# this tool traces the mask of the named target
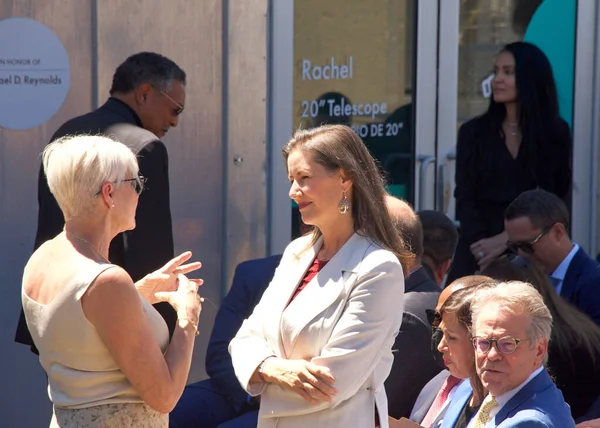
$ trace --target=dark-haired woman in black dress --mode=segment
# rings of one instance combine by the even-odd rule
[[[505,252],[507,237],[504,231],[504,211],[510,202],[524,191],[539,187],[551,192],[566,200],[571,186],[571,136],[568,124],[560,118],[556,88],[551,66],[545,54],[538,47],[526,42],[515,42],[505,46],[495,60],[492,88],[493,95],[487,112],[463,124],[459,130],[457,147],[456,182],[456,216],[460,223],[460,238],[447,282],[474,273]]]

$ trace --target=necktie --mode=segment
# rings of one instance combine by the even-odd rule
[[[429,428],[435,420],[439,414],[448,398],[450,391],[462,380],[451,375],[449,375],[445,380],[440,390],[436,396],[425,417],[421,423],[422,426]]]
[[[492,396],[488,394],[484,400],[478,412],[475,417],[473,428],[484,428],[491,418],[490,417],[490,411],[498,405],[496,399]]]

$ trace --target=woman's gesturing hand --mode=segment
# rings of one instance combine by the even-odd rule
[[[201,266],[201,262],[192,262],[184,265],[192,256],[191,251],[187,251],[171,260],[159,269],[147,275],[136,283],[136,287],[138,291],[149,303],[153,304],[159,302],[154,295],[159,292],[169,292],[177,290],[177,283],[178,275],[186,275],[191,272],[199,269]],[[190,281],[195,282],[197,286],[201,285],[202,280],[198,279],[190,279]]]
[[[203,280],[189,280],[185,275],[179,274],[177,280],[178,286],[176,291],[166,292],[157,292],[155,295],[157,300],[167,302],[176,310],[178,319],[183,320],[189,320],[194,326],[198,325],[199,316],[201,311],[201,304],[202,300],[198,292],[198,282]]]
[[[283,388],[296,393],[309,403],[316,405],[322,402],[330,402],[333,396],[337,394],[336,389],[332,386],[335,382],[335,379],[327,367],[319,366],[304,360],[289,360],[273,357],[263,363],[262,372],[265,381],[276,384]]]

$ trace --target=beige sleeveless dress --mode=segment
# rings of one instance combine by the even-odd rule
[[[95,328],[85,317],[81,304],[81,298],[100,273],[114,266],[110,264],[99,264],[94,268],[81,272],[53,301],[44,306],[31,299],[22,290],[22,300],[27,324],[40,354],[40,362],[48,376],[48,394],[55,407],[50,428],[100,428],[133,427],[168,428],[168,416],[155,411],[145,404],[116,363],[98,335]],[[167,351],[169,336],[167,326],[158,312],[144,299],[140,296],[145,313],[149,320],[163,352]]]

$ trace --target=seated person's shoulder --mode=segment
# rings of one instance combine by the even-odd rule
[[[538,408],[530,408],[528,409],[520,410],[510,417],[504,420],[498,427],[506,428],[510,427],[531,428],[568,428],[560,425],[560,421]]]
[[[257,269],[263,269],[270,266],[275,267],[277,266],[282,256],[280,255],[267,256],[269,257],[247,260],[239,263],[236,268],[236,273],[244,273],[251,272]]]

